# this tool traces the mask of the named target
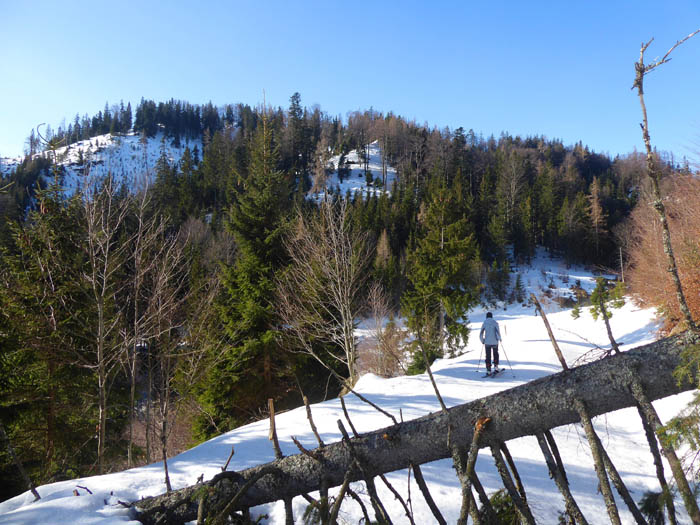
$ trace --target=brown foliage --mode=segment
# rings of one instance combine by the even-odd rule
[[[672,282],[667,270],[668,262],[663,250],[661,229],[657,213],[651,206],[652,197],[645,193],[622,230],[618,234],[627,250],[628,264],[626,275],[630,291],[635,294],[643,304],[660,308],[666,319],[666,328],[671,329],[682,319]],[[663,194],[672,238],[672,245],[677,261],[680,277],[692,316],[697,320],[700,313],[700,179],[693,176],[675,176],[664,180]]]

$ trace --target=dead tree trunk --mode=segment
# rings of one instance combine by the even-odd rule
[[[355,454],[364,460],[365,473],[354,472],[353,480],[406,468],[412,464],[422,464],[452,456],[445,437],[450,421],[453,442],[471,443],[475,422],[481,417],[491,417],[491,423],[482,435],[482,446],[491,446],[520,437],[542,433],[552,428],[579,422],[580,415],[568,400],[579,399],[586,404],[590,417],[637,405],[630,386],[640,377],[647,399],[651,401],[694,388],[694,383],[689,382],[679,385],[671,373],[680,362],[680,353],[688,346],[687,332],[585,365],[555,374],[494,395],[451,408],[446,415],[442,411],[365,434],[351,440]],[[230,501],[247,481],[257,476],[264,469],[266,474],[237,499],[237,510],[318,490],[322,478],[331,487],[341,485],[355,460],[346,443],[338,442],[313,451],[320,461],[303,454],[288,457],[240,472],[222,472],[208,482],[213,494],[205,503],[205,516],[210,508],[221,508],[222,502]],[[202,485],[187,487],[167,494],[138,501],[134,506],[138,511],[137,519],[146,524],[154,523],[159,519],[166,519],[168,523],[180,523],[196,519],[199,500],[197,494]]]
[[[696,500],[690,488],[681,463],[674,450],[662,444],[662,451],[668,462],[680,493],[693,524],[700,525],[700,510]],[[647,422],[655,433],[662,424],[654,408],[651,403],[652,399],[641,382],[633,380],[631,384],[631,390],[636,399]]]
[[[19,471],[25,483],[35,498],[34,501],[41,499],[34,485],[16,454],[12,445],[10,439],[5,430],[4,425],[0,421],[0,437],[5,443],[9,454],[12,460]]]
[[[586,520],[571,493],[569,489],[569,485],[563,469],[558,465],[552,453],[544,434],[537,434],[537,439],[548,467],[550,473],[550,477],[553,478],[558,488],[564,499],[566,508],[569,515],[577,525],[588,525]]]
[[[672,246],[670,229],[668,223],[665,207],[660,189],[660,181],[662,174],[660,169],[651,144],[647,111],[644,96],[644,80],[647,73],[670,60],[669,55],[681,44],[698,33],[699,29],[679,41],[660,59],[655,60],[650,64],[645,64],[644,55],[647,49],[652,42],[653,38],[641,46],[639,60],[635,64],[635,80],[633,86],[637,91],[642,113],[641,129],[646,152],[647,173],[652,183],[653,197],[654,201],[652,205],[658,215],[662,230],[663,249],[668,261],[667,271],[673,283],[680,310],[689,329],[697,333],[698,328],[694,321],[686,300],[679,274],[675,256]]]
[[[556,355],[562,366],[563,370],[568,370],[569,368],[566,362],[555,338],[545,313],[539,302],[537,298],[534,294],[531,294],[530,299],[539,313],[544,323],[553,346]]]

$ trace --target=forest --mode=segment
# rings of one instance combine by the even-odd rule
[[[668,313],[670,329],[679,316],[671,288],[649,287],[650,275],[640,269],[662,266],[662,253],[650,213],[645,155],[636,152],[614,158],[546,137],[481,136],[472,130],[432,127],[373,110],[349,112],[344,119],[302,105],[300,93],[292,94],[288,108],[198,105],[176,100],[158,103],[142,99],[132,116],[131,105],[105,106],[104,111],[29,137],[29,155],[0,184],[0,419],[9,446],[0,451],[1,500],[27,489],[9,451],[13,449],[35,484],[117,470],[162,459],[209,437],[266,416],[271,398],[278,410],[301,405],[305,396],[317,401],[351,387],[359,374],[354,330],[360,318],[378,315],[401,317],[419,342],[403,348],[400,335],[388,329],[380,344],[387,359],[373,365],[380,374],[417,373],[442,352],[460,352],[470,308],[479,303],[526,302],[516,270],[542,246],[553,255],[625,276],[631,290]],[[82,189],[68,196],[62,186],[62,166],[47,156],[33,155],[100,134],[134,132],[146,140],[160,132],[176,145],[185,137],[201,137],[204,151],[186,149],[178,162],[160,157],[152,182],[141,187],[123,187],[116,177],[93,178],[86,172]],[[680,199],[700,195],[689,167],[660,158],[668,190],[678,197],[668,213],[677,231],[681,274],[692,276],[698,257],[691,240],[698,223],[689,213],[700,208]],[[331,187],[323,199],[313,198],[330,174],[329,159],[338,155],[338,177],[346,176],[343,159],[354,150],[365,160],[374,141],[380,146],[383,170],[372,174],[366,159],[364,177],[372,192],[341,195]],[[385,174],[389,165],[398,175],[390,185]],[[690,308],[697,314],[700,304],[691,299]],[[407,364],[396,356],[409,351]]]

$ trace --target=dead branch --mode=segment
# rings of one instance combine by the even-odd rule
[[[564,499],[566,508],[569,515],[579,525],[587,525],[587,522],[569,489],[569,485],[565,475],[565,471],[554,459],[546,438],[543,433],[538,433],[536,436],[550,473]]]
[[[537,298],[534,294],[530,294],[530,299],[543,321],[547,330],[550,340],[552,343],[555,353],[561,364],[564,370],[568,370],[568,366],[558,345],[558,343],[553,333],[543,308],[541,306]]]
[[[668,462],[676,482],[676,485],[683,499],[687,511],[693,523],[696,525],[700,524],[700,510],[690,488],[681,463],[673,449],[666,447],[662,445],[662,451]],[[660,419],[653,406],[647,389],[643,386],[638,378],[635,378],[631,385],[631,390],[644,415],[652,431],[656,432],[662,425]]]
[[[231,451],[231,452],[224,466],[222,467],[221,468],[222,471],[226,471],[230,462],[234,455],[235,451],[235,449],[233,445],[232,444]]]
[[[657,212],[662,231],[662,241],[664,252],[667,258],[667,271],[674,286],[679,307],[689,330],[698,335],[698,328],[693,319],[680,278],[676,258],[674,253],[665,205],[661,194],[660,185],[661,173],[651,143],[647,110],[644,97],[644,81],[645,75],[657,67],[669,61],[670,54],[680,45],[698,33],[700,29],[676,42],[662,58],[649,64],[644,64],[644,55],[654,38],[641,45],[639,60],[635,64],[635,77],[633,89],[637,89],[642,115],[641,129],[646,151],[647,174],[651,180],[654,199],[653,207]]]
[[[318,432],[313,419],[308,399],[306,396],[302,396],[304,404],[306,408],[307,419],[308,419],[311,428],[316,438],[318,443],[321,448],[325,446]]]
[[[516,488],[500,451],[500,448],[497,444],[490,447],[496,466],[506,489],[510,496],[522,521],[530,525],[535,525],[535,521],[527,502],[521,497]]]
[[[419,464],[411,464],[411,467],[414,473],[414,476],[420,490],[423,495],[426,502],[436,520],[439,525],[446,525],[446,522],[440,511],[431,495],[420,468]]]
[[[408,506],[402,497],[391,484],[388,480],[384,474],[380,474],[380,478],[398,501],[403,507],[408,520],[412,525],[416,525],[415,524],[412,514]]]
[[[372,476],[368,473],[363,460],[359,456],[343,425],[341,420],[337,420],[338,427],[343,437],[343,442],[347,445],[354,462],[362,474],[370,496],[370,500],[375,511],[375,516],[377,520],[388,525],[392,523],[387,512],[376,491],[376,487],[373,480]]]
[[[607,511],[611,522],[615,525],[621,525],[619,514],[614,499],[606,472],[603,457],[602,446],[596,434],[592,424],[591,417],[585,404],[579,399],[574,399],[573,402],[579,413],[590,447],[594,462],[595,469],[598,476],[600,490],[604,498]]]

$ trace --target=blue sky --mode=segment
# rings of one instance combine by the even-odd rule
[[[544,135],[571,144],[580,140],[596,151],[620,154],[643,148],[639,126],[640,110],[636,93],[630,90],[641,42],[656,37],[647,57],[662,56],[677,40],[700,27],[700,1],[477,2],[465,1],[222,1],[218,2],[150,1],[72,1],[0,0],[0,157],[20,154],[31,129],[44,121],[54,127],[78,113],[93,115],[107,102],[180,99],[195,103],[262,103],[264,91],[267,103],[287,108],[291,94],[299,91],[304,105],[319,104],[328,114],[345,116],[348,111],[374,109],[398,114],[432,126],[472,129],[481,134]],[[652,141],[659,149],[694,158],[700,141],[700,34],[676,50],[672,61],[648,77],[646,88]]]

